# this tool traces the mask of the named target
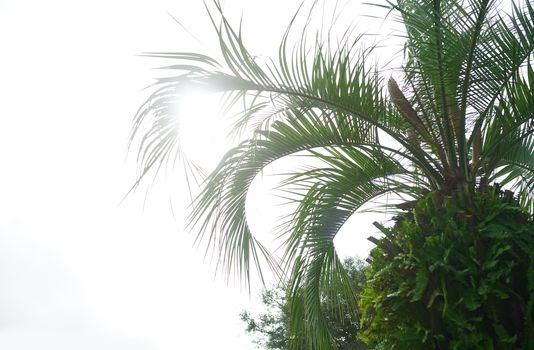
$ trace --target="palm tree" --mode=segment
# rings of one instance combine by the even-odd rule
[[[136,114],[131,140],[140,139],[139,158],[141,173],[139,180],[178,154],[184,159],[175,133],[179,123],[172,115],[172,107],[191,89],[223,94],[227,108],[245,102],[245,107],[235,125],[241,136],[240,143],[228,151],[202,184],[202,190],[192,205],[191,226],[199,230],[198,239],[215,251],[220,265],[246,282],[250,281],[251,272],[267,265],[281,269],[290,280],[291,330],[296,334],[305,334],[310,349],[330,349],[333,345],[319,302],[327,294],[332,301],[340,295],[354,303],[343,304],[344,312],[358,312],[358,305],[350,281],[334,248],[333,240],[341,226],[366,203],[389,194],[406,202],[405,209],[431,194],[454,198],[468,217],[479,188],[497,182],[516,196],[518,206],[533,214],[534,162],[534,69],[532,62],[534,48],[534,8],[530,2],[513,5],[509,14],[501,14],[499,1],[491,0],[400,0],[387,6],[405,26],[404,64],[400,68],[402,83],[382,75],[368,64],[372,49],[361,49],[357,44],[360,37],[350,38],[350,29],[338,41],[319,38],[311,41],[306,29],[294,46],[289,47],[289,39],[294,30],[292,21],[281,41],[278,60],[261,63],[246,49],[240,31],[235,31],[224,16],[217,0],[210,16],[219,39],[222,60],[196,53],[154,53],[150,55],[180,61],[169,68],[179,72],[156,82],[153,92]],[[281,186],[296,209],[284,221],[284,231],[280,236],[285,250],[281,260],[277,261],[250,231],[245,212],[245,201],[252,181],[269,164],[279,159],[299,154],[317,158],[316,166],[296,169],[286,176]],[[215,14],[221,14],[220,24],[215,19]]]

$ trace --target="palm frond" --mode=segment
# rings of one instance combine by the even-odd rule
[[[377,146],[374,135],[364,128],[357,128],[357,120],[347,117],[340,120],[328,114],[318,114],[311,110],[305,114],[294,115],[288,112],[284,121],[278,121],[272,124],[268,132],[258,132],[255,138],[245,141],[227,153],[219,165],[207,179],[203,190],[193,205],[192,220],[191,225],[197,225],[201,233],[198,237],[198,241],[205,241],[209,247],[219,252],[222,266],[239,266],[238,274],[247,281],[249,263],[253,261],[257,264],[257,257],[246,253],[253,248],[239,249],[233,248],[233,244],[256,244],[248,227],[246,220],[245,205],[246,197],[253,179],[269,164],[278,159],[307,150],[322,149],[335,146],[354,147],[361,145]]]
[[[371,146],[329,148],[319,151],[312,151],[311,155],[316,159],[320,159],[325,164],[289,177],[283,184],[284,191],[289,192],[287,197],[298,205],[294,213],[289,216],[285,233],[280,236],[285,238],[284,246],[285,253],[282,259],[285,271],[292,271],[290,276],[291,284],[289,304],[293,309],[292,318],[292,326],[297,334],[304,334],[310,343],[310,347],[330,348],[330,336],[317,300],[326,295],[333,303],[331,307],[341,313],[358,314],[355,295],[345,271],[340,266],[339,259],[335,251],[333,241],[337,233],[346,221],[361,207],[375,197],[388,193],[402,193],[417,197],[426,184],[417,183],[415,175],[408,170],[394,157],[384,153],[382,149]],[[348,304],[335,303],[339,298],[352,301]]]
[[[507,96],[505,92],[510,83],[515,84],[516,79],[519,75],[521,69],[534,51],[534,9],[531,2],[526,1],[519,5],[513,4],[512,13],[508,16],[496,18],[494,22],[487,26],[481,35],[479,51],[474,55],[477,62],[472,71],[472,84],[467,95],[467,102],[477,113],[473,119],[473,131],[469,140],[469,144],[473,143],[474,134],[481,128],[485,122],[490,122],[494,106],[500,104],[502,100],[506,100]]]
[[[517,77],[514,84],[507,85],[507,100],[501,100],[501,104],[496,108],[494,117],[485,130],[485,146],[481,155],[481,165],[485,173],[491,174],[490,178],[500,181],[502,185],[510,184],[511,189],[517,191],[521,201],[525,205],[533,212],[534,178],[534,68],[529,64],[525,78]]]

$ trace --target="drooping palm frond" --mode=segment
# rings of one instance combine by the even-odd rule
[[[154,92],[135,116],[132,139],[142,134],[139,151],[142,178],[149,170],[156,170],[180,151],[176,136],[177,121],[171,117],[173,107],[190,90],[222,94],[228,109],[242,103],[245,107],[234,122],[240,143],[228,151],[204,182],[199,196],[193,202],[190,227],[199,231],[198,240],[214,253],[222,270],[249,283],[253,269],[260,271],[265,262],[273,268],[282,266],[291,283],[292,330],[297,334],[305,334],[311,349],[334,349],[319,302],[326,292],[334,302],[338,293],[343,293],[345,300],[355,300],[350,284],[335,251],[333,240],[342,225],[360,208],[373,199],[386,194],[404,195],[412,199],[420,198],[423,190],[458,191],[467,197],[478,179],[495,179],[517,191],[523,203],[533,209],[532,190],[534,186],[533,95],[534,74],[528,60],[534,50],[534,11],[530,3],[515,5],[510,15],[500,15],[498,2],[490,0],[400,0],[392,7],[406,27],[404,81],[386,80],[367,61],[373,51],[359,48],[358,38],[351,40],[346,32],[338,42],[316,36],[311,41],[305,30],[294,47],[289,48],[289,39],[294,28],[293,20],[281,41],[277,61],[261,62],[247,50],[240,32],[233,29],[217,1],[209,14],[219,40],[222,59],[189,53],[156,53],[152,56],[179,60],[166,68],[177,71],[178,75],[156,81]],[[295,155],[306,155],[318,161],[312,168],[291,170],[281,185],[286,197],[297,209],[287,217],[281,237],[284,252],[281,265],[250,231],[245,208],[247,196],[253,181],[265,167],[279,159]],[[346,304],[341,312],[357,313],[356,302]],[[527,75],[521,74],[526,64]],[[304,27],[309,26],[311,13]]]
[[[292,215],[285,236],[285,253],[282,259],[286,271],[291,271],[290,278],[291,291],[290,302],[295,319],[292,329],[295,334],[306,334],[309,348],[328,348],[329,337],[322,334],[326,332],[324,315],[321,311],[321,304],[317,302],[326,296],[333,304],[332,309],[338,308],[343,304],[335,302],[342,298],[350,301],[340,313],[356,314],[358,309],[354,292],[336,253],[333,241],[337,233],[346,221],[360,208],[372,199],[387,193],[400,191],[416,197],[421,188],[410,188],[400,179],[405,175],[409,177],[413,175],[392,157],[385,157],[382,149],[362,146],[349,148],[329,149],[321,153],[314,152],[315,157],[323,160],[325,166],[297,174],[288,179],[286,184],[293,195],[291,199],[299,205]],[[295,339],[295,347],[299,344],[300,339]]]
[[[501,100],[501,104],[494,110],[494,118],[487,125],[485,132],[484,148],[481,153],[480,166],[482,173],[487,174],[488,178],[499,182],[504,186],[508,185],[513,191],[517,192],[521,202],[533,213],[534,193],[534,68],[529,64],[526,71],[526,77],[518,77],[513,80],[513,84],[508,85],[506,92],[507,98]]]

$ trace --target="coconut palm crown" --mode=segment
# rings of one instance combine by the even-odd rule
[[[534,9],[531,2],[514,3],[506,14],[500,11],[502,4],[494,0],[400,0],[386,5],[405,26],[404,64],[398,70],[403,74],[396,80],[382,75],[369,63],[373,50],[361,49],[348,30],[341,40],[310,40],[305,31],[295,45],[289,44],[293,21],[282,38],[277,59],[262,64],[245,47],[240,31],[235,31],[224,16],[218,1],[210,15],[220,42],[221,59],[195,53],[153,53],[149,55],[179,61],[168,68],[178,73],[156,81],[153,92],[136,114],[131,140],[139,140],[140,179],[181,152],[176,131],[179,121],[172,116],[172,107],[191,89],[223,94],[227,108],[245,102],[245,107],[235,125],[241,139],[240,143],[228,151],[202,184],[202,190],[192,205],[191,223],[199,232],[198,238],[214,251],[224,271],[248,282],[253,268],[261,272],[263,265],[280,266],[291,280],[293,330],[305,330],[311,349],[326,349],[332,346],[319,303],[324,293],[350,295],[354,292],[332,242],[342,225],[369,201],[391,194],[411,202],[430,192],[454,194],[468,205],[478,184],[497,182],[515,194],[523,207],[533,214],[534,164],[534,68],[531,62],[534,49]],[[252,181],[268,165],[279,158],[307,155],[319,160],[316,165],[294,170],[284,178],[282,188],[296,209],[285,221],[282,235],[284,253],[280,261],[275,260],[249,229],[245,203]],[[357,304],[342,306],[355,313]],[[222,16],[219,23],[214,13]]]

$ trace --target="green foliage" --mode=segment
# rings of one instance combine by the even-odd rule
[[[254,342],[261,348],[267,350],[290,350],[290,328],[291,312],[287,297],[287,283],[285,286],[264,290],[261,295],[262,301],[265,311],[254,317],[248,310],[241,313],[241,320],[247,324],[246,332],[255,337]],[[360,328],[360,324],[355,314],[347,313],[339,314],[337,305],[333,305],[325,294],[321,303],[324,314],[327,320],[327,324],[338,349],[345,350],[358,350],[367,348],[357,339]],[[349,258],[343,261],[343,265],[348,274],[356,294],[362,293],[366,278],[365,273],[366,265],[360,260]],[[301,341],[300,348],[306,348],[305,342]],[[341,299],[335,302],[346,303],[346,300]],[[295,336],[300,339],[304,339],[302,334]]]
[[[261,295],[263,305],[266,310],[255,318],[249,311],[243,311],[240,315],[241,320],[247,324],[246,332],[254,337],[254,343],[260,348],[268,350],[282,350],[289,349],[289,315],[286,301],[284,288],[280,287],[264,290]]]
[[[363,294],[362,302],[368,324],[364,338],[379,349],[534,349],[533,309],[534,299],[534,221],[509,194],[502,196],[491,187],[474,195],[472,205],[464,205],[460,199],[433,192],[418,202],[414,209],[398,216],[393,228],[383,230],[385,235],[371,253],[372,262],[368,271],[368,283]]]

